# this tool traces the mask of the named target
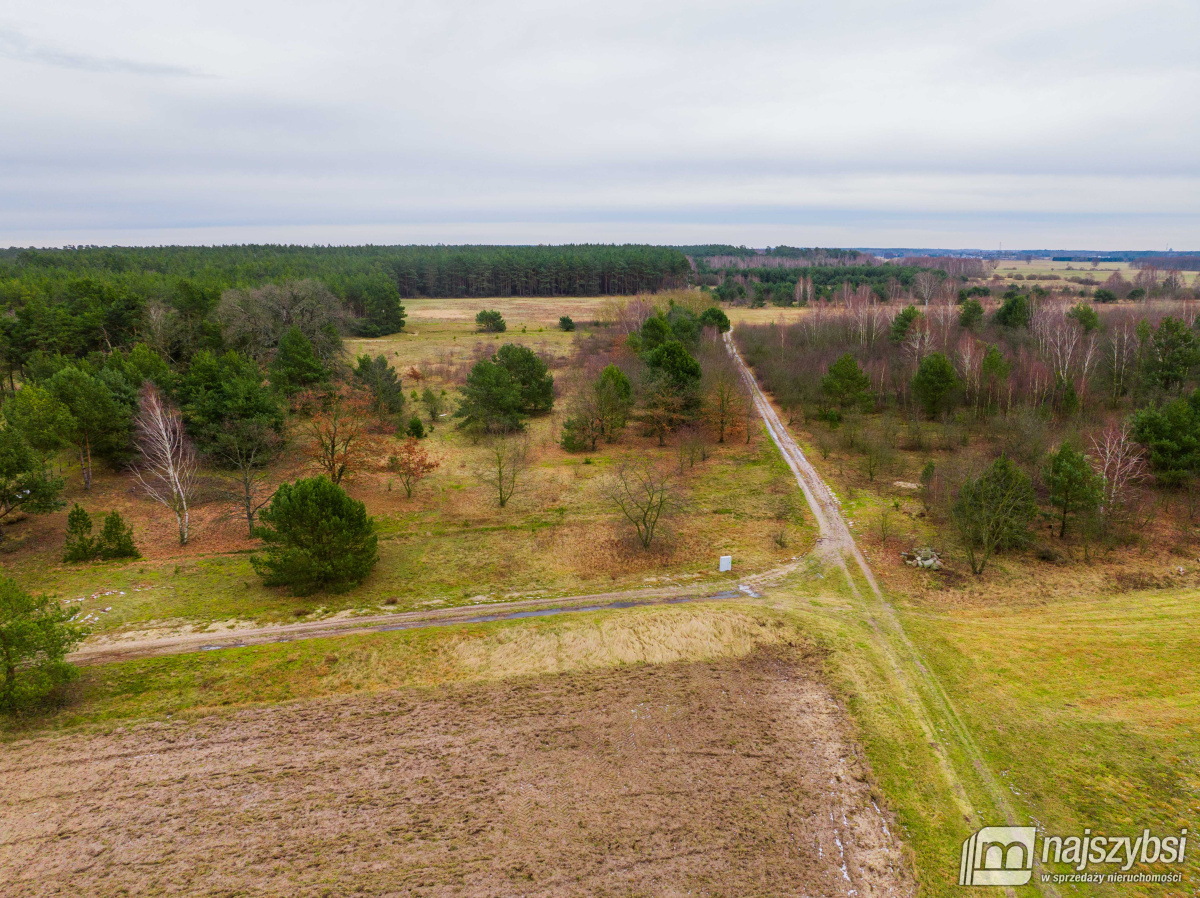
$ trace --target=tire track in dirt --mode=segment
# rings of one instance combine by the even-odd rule
[[[976,827],[989,824],[974,806],[966,787],[966,779],[957,771],[938,734],[938,721],[944,722],[990,800],[1008,825],[1017,825],[1017,815],[973,737],[942,686],[907,635],[893,605],[886,598],[840,512],[839,502],[786,428],[734,344],[731,331],[724,335],[725,346],[737,365],[769,434],[793,472],[819,527],[817,551],[842,571],[868,622],[887,661],[902,686],[908,703],[927,741],[934,747],[938,763],[966,820]],[[850,557],[870,588],[872,602],[864,597],[847,563]],[[1047,894],[1056,895],[1056,891],[1038,881],[1038,888]],[[922,686],[933,707],[929,708],[916,684]]]

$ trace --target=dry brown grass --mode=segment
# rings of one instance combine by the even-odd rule
[[[473,676],[498,678],[535,673],[540,674],[641,663],[669,663],[748,654],[757,646],[775,644],[795,637],[780,621],[727,609],[682,607],[599,617],[590,622],[568,625],[556,630],[533,628],[507,628],[486,639],[460,643],[456,649],[458,663]]]

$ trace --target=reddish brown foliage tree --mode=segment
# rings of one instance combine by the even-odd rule
[[[364,391],[343,385],[326,392],[310,391],[303,396],[303,403],[314,409],[307,427],[311,439],[305,453],[334,484],[340,484],[343,478],[350,478],[383,452],[383,439],[377,420],[371,411],[371,397]]]
[[[416,438],[410,437],[402,445],[398,453],[389,459],[388,469],[398,475],[405,489],[406,496],[410,499],[418,482],[438,468],[440,463],[429,454]]]

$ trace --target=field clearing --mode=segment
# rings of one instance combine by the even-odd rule
[[[682,509],[664,526],[663,537],[649,553],[633,543],[632,530],[604,497],[605,478],[623,459],[648,458],[678,470],[680,463],[676,446],[659,447],[631,425],[620,443],[588,456],[567,454],[557,444],[564,413],[561,409],[529,423],[532,465],[508,507],[502,510],[478,476],[486,451],[443,418],[423,443],[441,465],[409,498],[383,465],[395,442],[382,447],[372,467],[344,484],[350,494],[365,501],[378,524],[381,562],[367,583],[352,592],[301,600],[262,586],[248,559],[257,545],[215,496],[220,477],[209,472],[208,500],[193,511],[193,541],[181,549],[174,538],[173,521],[116,472],[98,469],[92,491],[82,491],[78,465],[63,459],[67,503],[81,502],[95,517],[116,507],[130,523],[144,559],[129,563],[70,565],[60,562],[67,509],[5,527],[3,565],[29,589],[83,602],[77,604],[95,631],[220,629],[341,614],[412,610],[472,603],[605,592],[670,582],[729,581],[715,570],[719,554],[734,555],[733,578],[776,566],[806,551],[815,536],[779,453],[755,431],[752,441],[710,446],[707,460],[686,464],[678,475]],[[385,354],[402,376],[406,392],[427,386],[446,391],[448,408],[453,409],[458,384],[474,360],[507,341],[529,345],[548,359],[562,395],[570,390],[568,360],[577,339],[588,339],[590,318],[608,297],[486,300],[415,300],[408,303],[410,331],[377,340],[347,340],[349,354]],[[272,470],[273,483],[314,474],[302,452],[306,439],[302,426],[293,421],[291,450]],[[474,312],[492,306],[510,316],[508,333],[488,336],[474,333]],[[572,335],[556,328],[559,314],[574,315],[581,329]],[[410,365],[422,371],[421,380],[405,375]],[[424,411],[410,400],[409,412]]]
[[[476,309],[458,309],[441,301],[408,300],[409,303],[429,302],[416,314],[410,315],[403,332],[379,338],[347,338],[345,344],[350,359],[365,354],[372,356],[384,355],[402,376],[407,388],[414,385],[412,379],[404,376],[408,367],[416,365],[430,382],[445,385],[458,373],[457,368],[506,343],[525,345],[542,355],[551,365],[560,367],[571,353],[576,335],[587,334],[589,321],[577,320],[578,330],[566,333],[558,327],[558,317],[563,314],[574,316],[594,309],[595,303],[547,301],[537,316],[521,320],[510,318],[511,312],[501,301],[479,302]],[[483,308],[495,308],[505,315],[508,330],[498,334],[477,333],[474,321],[475,312]]]
[[[760,308],[738,307],[726,307],[725,310],[731,322],[735,326],[739,324],[767,324],[780,322],[790,325],[803,317],[812,310],[803,307],[766,307]]]
[[[1120,272],[1129,280],[1137,270],[1129,262],[1100,262],[1094,268],[1090,262],[1076,261],[1074,262],[1035,258],[1027,262],[1023,260],[1002,260],[996,265],[995,272],[1002,275],[1020,274],[1073,273],[1104,272],[1106,277],[1113,272]]]
[[[375,339],[350,338],[346,340],[347,352],[352,357],[364,354],[385,356],[402,373],[408,366],[415,365],[434,383],[444,386],[450,373],[491,348],[510,342],[526,345],[543,356],[554,368],[556,362],[560,365],[569,357],[576,339],[584,338],[594,331],[593,323],[606,309],[632,297],[507,297],[486,299],[405,299],[407,317],[405,332]],[[725,307],[732,323],[769,323],[777,320],[794,321],[803,310],[799,308],[769,308]],[[477,333],[474,316],[483,309],[498,309],[506,319],[507,331],[499,334]],[[559,317],[565,315],[571,317],[578,328],[573,332],[564,332],[558,328]],[[655,296],[646,296],[647,301],[655,302]]]
[[[1079,834],[1088,826],[1093,832],[1122,835],[1148,828],[1160,834],[1177,835],[1180,828],[1193,828],[1200,803],[1200,674],[1190,662],[1200,648],[1200,627],[1195,620],[1197,590],[1167,590],[1084,595],[1035,607],[982,607],[935,612],[909,611],[906,624],[940,674],[1021,808],[1050,833]],[[1096,887],[1091,894],[1164,894],[1161,885]],[[1182,869],[1185,883],[1200,876],[1200,866],[1193,852]],[[1158,872],[1181,868],[1159,865]]]
[[[585,895],[913,894],[903,855],[866,781],[864,767],[841,721],[838,705],[801,649],[760,648],[741,657],[509,679],[495,685],[463,685],[285,704],[184,722],[151,723],[89,736],[47,737],[8,744],[0,770],[6,831],[0,838],[0,881],[7,896],[48,895],[67,887],[76,895],[144,894]]]
[[[76,607],[95,616],[96,631],[215,624],[222,627],[313,618],[343,612],[400,611],[521,598],[596,593],[669,583],[723,582],[783,563],[807,550],[814,538],[811,520],[789,484],[787,467],[765,439],[713,448],[711,456],[680,477],[687,504],[667,525],[661,541],[647,552],[629,538],[631,531],[602,497],[605,478],[629,447],[594,457],[591,465],[560,450],[548,439],[554,421],[541,418],[531,427],[536,463],[508,508],[500,509],[471,472],[481,451],[451,428],[439,428],[426,442],[443,461],[443,468],[409,500],[399,488],[389,490],[386,472],[365,476],[348,484],[349,493],[366,501],[380,528],[380,563],[367,583],[352,592],[299,599],[263,586],[248,562],[254,545],[230,523],[199,527],[194,541],[181,551],[157,509],[143,498],[123,494],[126,485],[114,478],[96,484],[91,496],[69,495],[93,509],[122,508],[146,557],[137,562],[70,565],[46,555],[61,543],[66,511],[31,519],[34,539],[5,557],[5,567],[29,588],[67,599],[84,598]],[[720,553],[735,556],[733,575],[716,572]],[[664,464],[675,464],[672,447],[660,450],[649,442],[644,450],[662,456]],[[213,534],[219,532],[221,542],[214,552]],[[644,442],[631,434],[628,444]]]

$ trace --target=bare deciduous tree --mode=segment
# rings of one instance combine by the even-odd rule
[[[873,344],[882,332],[884,317],[873,290],[866,285],[862,285],[846,297],[846,308],[851,318],[851,325],[857,342],[862,346]]]
[[[1081,385],[1080,393],[1082,398],[1086,400],[1090,383],[1090,376],[1099,356],[1099,342],[1097,334],[1091,333],[1084,339],[1079,358],[1079,362]]]
[[[951,330],[958,320],[959,310],[952,297],[948,298],[939,297],[939,301],[935,302],[925,311],[931,323],[931,331],[936,337],[939,350],[945,351],[949,344]]]
[[[136,430],[135,442],[142,457],[142,464],[133,470],[135,478],[149,496],[176,515],[180,546],[188,542],[189,504],[194,497],[197,460],[194,448],[186,435],[180,412],[164,400],[153,384],[147,384],[141,391],[139,412],[134,421]]]
[[[982,383],[982,362],[986,352],[986,346],[969,334],[965,334],[960,341],[956,360],[959,373],[965,385],[968,400],[978,407]]]
[[[1072,381],[1083,339],[1082,329],[1074,319],[1067,316],[1063,306],[1046,303],[1038,308],[1034,316],[1034,330],[1040,341],[1043,353],[1048,356],[1057,382],[1064,383]]]
[[[1135,287],[1140,287],[1144,289],[1148,296],[1157,288],[1159,281],[1159,271],[1157,267],[1153,265],[1145,265],[1138,272],[1133,281]]]
[[[1112,401],[1114,406],[1128,389],[1130,376],[1135,364],[1139,346],[1135,327],[1128,322],[1114,329],[1109,339],[1107,358],[1110,370],[1112,389]]]
[[[271,284],[250,290],[232,289],[225,291],[215,312],[215,316],[230,343],[260,360],[268,356],[284,333],[292,326],[298,327],[311,342],[319,357],[326,363],[333,361],[341,347],[339,332],[345,318],[345,311],[340,300],[323,285],[310,279],[277,285]]]
[[[234,473],[222,492],[232,508],[232,513],[247,520],[248,535],[253,536],[254,522],[257,514],[270,500],[275,490],[267,488],[269,477],[267,465],[279,452],[283,444],[283,437],[268,423],[256,420],[239,420],[231,423],[219,437],[214,452]]]
[[[146,305],[143,317],[143,328],[147,343],[166,359],[171,357],[171,350],[172,334],[176,327],[177,313],[168,306],[160,302],[151,302]]]
[[[518,481],[527,470],[529,463],[529,441],[525,435],[508,437],[500,435],[489,437],[486,442],[482,462],[477,472],[478,478],[494,490],[501,508],[505,507],[517,489]]]
[[[1106,526],[1121,517],[1128,508],[1137,484],[1146,478],[1147,470],[1144,452],[1134,439],[1128,423],[1123,421],[1120,425],[1111,424],[1101,433],[1091,439],[1093,454],[1089,459],[1094,471],[1102,478],[1100,514]]]
[[[920,272],[915,276],[914,283],[914,289],[916,294],[920,299],[923,305],[928,305],[935,294],[941,279],[932,271],[926,270]]]
[[[649,463],[620,465],[607,483],[606,494],[609,499],[635,528],[639,540],[644,549],[649,548],[663,519],[673,508],[672,478],[669,471]]]
[[[724,443],[727,436],[735,436],[739,430],[748,400],[742,379],[727,354],[723,353],[718,357],[714,356],[706,367],[705,375],[704,414],[709,427],[716,434],[718,443]]]
[[[676,450],[680,475],[684,474],[686,469],[694,467],[697,461],[706,461],[708,456],[707,446],[702,431],[694,425],[686,425],[680,429]]]
[[[910,326],[903,344],[905,352],[911,357],[914,371],[919,366],[921,361],[931,350],[932,338],[927,319],[921,318]]]

